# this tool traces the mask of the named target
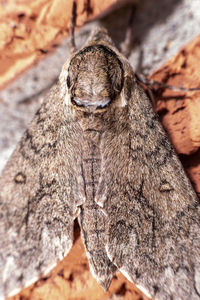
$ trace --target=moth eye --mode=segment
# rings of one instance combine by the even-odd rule
[[[70,87],[70,79],[68,75],[67,80],[67,86],[69,90]]]

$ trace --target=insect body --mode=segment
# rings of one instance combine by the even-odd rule
[[[17,147],[3,172],[0,182],[0,270],[0,293],[3,298],[28,284],[53,267],[57,261],[67,254],[73,244],[73,222],[78,210],[78,218],[82,237],[89,260],[91,271],[101,285],[107,289],[117,268],[131,280],[156,299],[200,299],[200,210],[199,201],[182,167],[143,90],[138,86],[132,69],[128,61],[117,51],[104,29],[97,29],[83,48],[72,55],[64,65],[57,86],[51,90]]]

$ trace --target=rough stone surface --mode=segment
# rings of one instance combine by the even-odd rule
[[[200,91],[191,91],[186,93],[181,91],[173,91],[161,88],[163,89],[158,90],[156,97],[157,99],[156,110],[159,115],[163,125],[167,132],[184,166],[187,173],[190,178],[197,193],[200,197]],[[197,36],[196,38],[178,52],[178,54],[173,57],[165,64],[151,75],[151,78],[165,83],[169,85],[189,88],[196,87],[200,87],[199,80],[200,68],[199,64],[200,56],[200,36]]]
[[[14,82],[0,93],[0,168],[1,170],[24,130],[42,101],[42,97],[56,80],[62,65],[69,53],[68,39],[63,40],[60,46],[58,46],[61,40],[69,31],[71,8],[71,1],[60,0],[55,2],[48,0],[26,1],[14,0],[0,2],[1,33],[0,50],[1,65],[0,70],[0,85],[4,86],[9,82]],[[87,37],[90,30],[99,22],[106,26],[115,42],[119,47],[123,46],[131,14],[132,13],[132,29],[130,49],[130,60],[135,70],[148,74],[152,73],[151,78],[174,86],[195,87],[199,85],[200,36],[185,45],[199,33],[199,0],[165,0],[161,1],[153,0],[139,0],[137,6],[135,3],[108,14],[108,12],[117,1],[109,1],[82,1],[90,4],[89,10],[79,6],[78,15],[78,25],[80,26],[87,20],[106,13],[107,16],[92,22],[83,27],[77,34],[77,45],[81,45]],[[129,282],[120,274],[116,275],[108,292],[104,292],[90,274],[87,261],[81,240],[77,233],[76,241],[68,256],[49,275],[11,299],[15,300],[24,299],[51,299],[147,299]],[[199,115],[200,107],[200,92],[175,92],[162,88],[155,91],[155,108],[197,192],[200,196],[200,119]],[[37,61],[41,61],[38,65],[33,67],[15,81],[12,80],[24,70]],[[171,55],[175,55],[168,61]]]

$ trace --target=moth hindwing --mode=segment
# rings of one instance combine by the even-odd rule
[[[199,201],[164,131],[152,109],[151,103],[135,79],[134,73],[128,61],[115,47],[104,29],[97,28],[83,48],[72,55],[64,65],[57,85],[50,92],[17,146],[3,172],[0,182],[0,270],[0,294],[2,299],[34,281],[40,276],[50,270],[71,248],[73,241],[73,222],[79,210],[78,218],[82,237],[89,261],[91,272],[102,286],[107,289],[116,270],[120,270],[129,279],[155,299],[200,299],[200,222]]]

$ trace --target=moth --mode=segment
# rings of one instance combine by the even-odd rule
[[[199,201],[168,139],[153,110],[150,102],[142,88],[138,85],[133,70],[128,61],[115,47],[104,28],[96,28],[82,49],[72,54],[63,66],[58,83],[50,92],[44,101],[7,164],[0,180],[0,291],[1,299],[17,292],[22,286],[26,286],[35,281],[38,277],[52,269],[54,265],[68,253],[73,243],[73,222],[77,217],[81,230],[81,234],[89,261],[91,271],[101,286],[107,289],[115,272],[119,270],[147,294],[155,299],[164,300],[168,299],[195,300],[200,298],[200,208]]]

